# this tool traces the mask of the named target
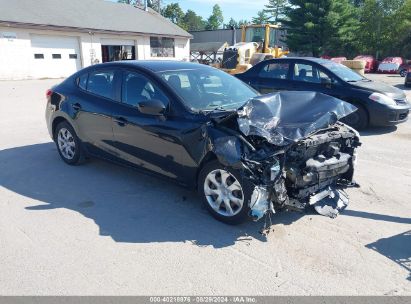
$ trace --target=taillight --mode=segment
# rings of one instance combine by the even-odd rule
[[[52,94],[53,93],[51,89],[48,89],[46,92],[46,98],[49,98]]]

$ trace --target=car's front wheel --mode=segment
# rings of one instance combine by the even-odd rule
[[[407,71],[408,70],[404,69],[402,70],[401,70],[399,74],[400,74],[401,77],[405,77],[407,75]]]
[[[368,125],[368,114],[366,110],[361,106],[359,105],[355,105],[357,108],[357,110],[351,114],[346,117],[343,118],[342,121],[357,130],[361,130],[365,129]]]
[[[239,171],[222,166],[218,161],[213,161],[206,164],[202,169],[199,175],[198,184],[198,190],[201,196],[206,209],[217,219],[228,224],[238,224],[246,220],[250,211],[249,204],[254,187],[250,182],[242,177]]]
[[[81,143],[74,130],[68,122],[64,121],[57,125],[55,132],[55,140],[58,151],[61,157],[67,164],[74,165],[80,164],[84,159],[84,153],[81,147]]]

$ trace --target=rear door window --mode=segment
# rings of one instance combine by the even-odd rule
[[[283,80],[287,79],[289,71],[289,63],[268,63],[260,70],[259,77],[265,78],[278,79],[283,79]]]
[[[87,91],[96,95],[111,99],[114,99],[115,93],[115,87],[114,82],[115,70],[101,70],[95,71],[90,73],[88,78],[87,87]]]

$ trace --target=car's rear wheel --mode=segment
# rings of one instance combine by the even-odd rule
[[[399,74],[400,74],[401,77],[405,77],[407,75],[407,71],[408,70],[404,69],[402,70],[401,70]]]
[[[81,147],[81,143],[74,130],[68,122],[64,121],[57,125],[55,132],[55,136],[54,136],[57,148],[59,153],[61,157],[67,164],[74,165],[80,164],[84,159],[84,153]]]
[[[342,121],[357,130],[361,130],[365,129],[368,125],[368,114],[366,110],[361,106],[359,105],[355,105],[358,109],[353,113],[342,119]]]
[[[238,224],[246,220],[250,209],[249,204],[254,187],[248,180],[244,179],[238,171],[231,168],[223,167],[218,161],[213,161],[206,164],[202,169],[199,175],[198,184],[198,190],[201,196],[206,209],[217,219],[228,224]]]

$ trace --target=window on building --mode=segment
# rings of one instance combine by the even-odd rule
[[[44,59],[44,54],[34,54],[34,58],[37,59]]]
[[[154,99],[162,101],[165,106],[168,106],[169,101],[165,94],[150,80],[145,76],[135,72],[126,72],[123,74],[122,93],[122,102],[132,106],[136,106],[140,102]]]
[[[95,71],[89,74],[87,85],[87,91],[94,94],[107,98],[114,99],[114,79],[115,71],[111,70],[98,70],[100,71]]]
[[[103,45],[101,46],[102,52],[102,63],[107,62],[125,60],[135,60],[135,46],[127,45]]]
[[[77,59],[77,54],[69,54],[69,59]]]
[[[52,58],[55,59],[61,59],[62,55],[61,57],[61,54],[52,54]]]
[[[150,37],[151,58],[152,57],[175,57],[175,42],[173,38],[157,37]]]

